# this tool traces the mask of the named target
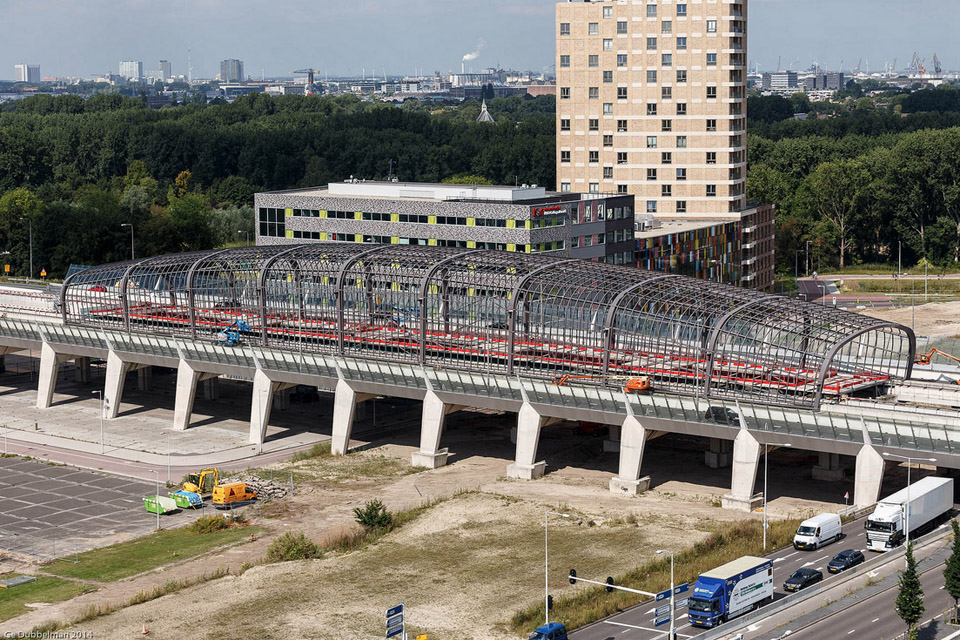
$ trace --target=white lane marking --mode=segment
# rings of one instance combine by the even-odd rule
[[[860,537],[865,535],[865,532],[860,532],[854,537]]]
[[[829,555],[826,555],[822,557],[806,563],[801,566],[805,567],[808,567],[820,562],[825,559],[829,558]]]
[[[648,612],[647,610],[646,615],[649,615],[655,613],[656,609],[656,607],[652,607]]]
[[[782,560],[793,556],[798,554],[800,552],[798,551],[793,551],[795,552],[786,555],[779,558],[776,559],[778,560]]]
[[[752,624],[748,626],[747,631],[752,632],[757,631],[759,628],[759,624]]]
[[[878,622],[880,619],[879,617],[874,619],[871,622],[871,624]]]
[[[816,567],[817,572],[818,571],[822,571],[823,569],[822,565],[821,567]]]
[[[632,629],[649,631],[660,634],[666,634],[669,632],[665,629],[661,629],[651,628],[634,625],[606,620],[604,620],[604,623],[627,628],[626,630]],[[677,635],[684,638],[691,638],[694,636],[687,634],[682,634],[678,633]]]

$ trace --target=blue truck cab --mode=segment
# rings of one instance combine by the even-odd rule
[[[564,625],[558,622],[550,622],[536,629],[528,640],[567,640],[567,631]]]
[[[699,627],[712,628],[758,607],[765,601],[773,600],[773,565],[772,560],[758,557],[746,556],[700,575],[694,585],[693,591],[688,603],[688,616],[691,624]]]

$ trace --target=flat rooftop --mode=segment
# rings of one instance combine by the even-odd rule
[[[542,199],[548,195],[544,187],[533,185],[514,186],[396,182],[384,181],[352,181],[329,183],[326,187],[318,187],[270,193],[296,194],[308,196],[350,198],[372,198],[394,200],[428,200],[432,201],[475,200],[503,202],[523,202]]]
[[[718,219],[680,220],[667,220],[657,219],[660,224],[660,227],[635,232],[635,238],[640,239],[654,238],[673,233],[679,233],[697,230],[714,226],[720,224],[725,224],[737,221],[737,218],[716,218]],[[640,217],[636,221],[641,222]]]

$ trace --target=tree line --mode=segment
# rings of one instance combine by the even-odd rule
[[[487,104],[497,123],[476,123],[481,104],[472,100],[457,106],[411,101],[398,106],[362,101],[353,96],[325,97],[248,95],[229,104],[194,104],[150,111],[137,98],[106,94],[90,97],[37,95],[0,109],[0,248],[15,274],[26,274],[29,250],[29,227],[21,218],[33,220],[35,265],[60,278],[72,263],[93,264],[129,258],[129,228],[120,224],[134,224],[137,257],[175,251],[202,249],[243,241],[253,230],[252,195],[258,191],[314,186],[351,177],[383,180],[390,171],[404,181],[439,182],[457,175],[476,176],[499,184],[532,183],[554,185],[554,97],[493,99]]]

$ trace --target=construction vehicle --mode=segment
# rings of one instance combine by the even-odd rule
[[[555,379],[554,382],[557,386],[565,386],[568,381],[578,379],[624,380],[623,390],[628,393],[650,393],[652,390],[652,385],[649,377],[645,376],[636,377],[616,376],[588,375],[565,375]]]
[[[211,494],[216,486],[220,484],[220,475],[217,467],[203,469],[198,473],[187,474],[181,488],[185,491],[200,494],[201,496],[205,494]]]
[[[246,505],[257,499],[257,494],[249,489],[244,482],[233,482],[220,485],[214,486],[212,501],[214,508],[219,509],[230,509]]]
[[[225,346],[238,346],[242,344],[242,333],[250,331],[250,325],[244,320],[238,319],[218,333],[216,337],[216,343]]]
[[[915,364],[920,365],[928,365],[932,364],[933,355],[937,354],[960,363],[960,358],[944,352],[936,348],[931,348],[926,354],[917,354],[915,360]],[[960,385],[960,379],[958,379],[956,384]]]

